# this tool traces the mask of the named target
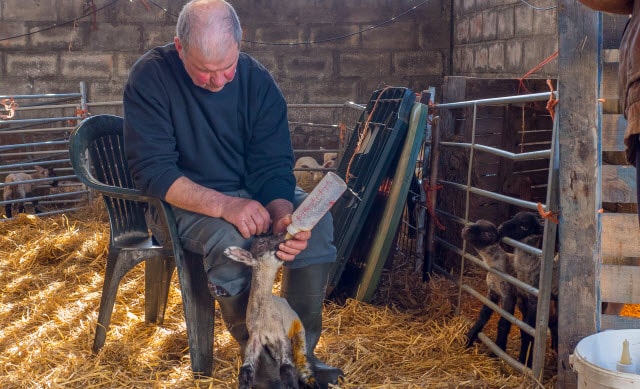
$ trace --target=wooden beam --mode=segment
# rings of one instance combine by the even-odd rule
[[[599,225],[597,196],[601,189],[599,183],[597,111],[598,85],[600,78],[598,72],[598,49],[601,32],[601,17],[575,0],[560,0],[558,4],[559,94],[558,117],[559,122],[560,196],[559,250],[560,258],[559,343],[557,388],[577,388],[577,375],[571,368],[569,357],[581,339],[596,332],[598,328],[599,310],[597,306],[599,270]]]

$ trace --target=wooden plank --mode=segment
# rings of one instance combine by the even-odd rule
[[[618,76],[618,63],[604,63],[602,66],[602,76],[601,97],[618,97],[618,88],[617,84]]]
[[[625,166],[613,165],[602,165],[602,201],[610,203],[637,203],[636,186],[636,172],[635,168],[629,165]]]
[[[640,284],[638,281],[640,278],[640,267],[635,266],[603,265],[601,275],[601,295],[602,301],[630,304],[640,304]]]
[[[617,257],[640,257],[640,231],[638,227],[638,218],[637,214],[607,213],[602,214],[602,234],[601,238],[602,246],[602,258]]]
[[[606,13],[602,13],[603,23],[602,45],[603,49],[618,49],[624,28],[629,18],[627,15],[618,15]]]
[[[640,319],[635,318],[631,317],[624,317],[612,315],[601,315],[601,330],[618,329],[635,329],[640,328]]]
[[[416,161],[423,141],[428,109],[426,105],[419,103],[415,103],[411,114],[409,126],[404,145],[400,156],[382,217],[376,231],[374,239],[368,254],[365,268],[359,283],[355,299],[362,301],[369,302],[377,287],[382,269],[390,250],[404,207],[411,180],[414,174]]]
[[[623,140],[627,123],[623,115],[618,114],[602,115],[602,147],[603,151],[624,151],[625,148]]]
[[[596,211],[601,205],[596,201],[599,191],[597,111],[598,87],[598,56],[601,25],[598,14],[574,0],[559,0],[558,5],[558,81],[559,102],[556,112],[559,122],[559,185],[560,201],[559,250],[560,260],[559,341],[556,387],[577,388],[577,374],[573,371],[569,362],[569,356],[574,350],[580,339],[597,332],[599,295],[598,285],[599,241],[599,225]]]

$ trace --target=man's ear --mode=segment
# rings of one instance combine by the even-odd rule
[[[255,266],[256,262],[255,258],[254,258],[250,252],[242,248],[234,246],[232,246],[225,249],[224,252],[225,256],[235,261],[243,263],[249,266]]]

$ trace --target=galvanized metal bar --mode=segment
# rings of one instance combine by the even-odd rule
[[[16,156],[23,156],[26,154],[30,155],[28,156],[41,155],[46,155],[57,154],[61,155],[69,153],[67,151],[55,150],[45,150],[43,151],[33,151],[18,153],[20,152],[14,152],[12,153],[6,152],[2,154],[3,157]]]
[[[537,305],[535,342],[533,348],[532,371],[535,378],[541,377],[544,369],[544,360],[547,341],[547,333],[553,276],[553,272],[555,256],[556,238],[557,224],[546,217],[543,235],[542,256],[540,271],[538,305]],[[559,168],[558,119],[554,118],[551,148],[551,156],[549,164],[548,182],[548,186],[545,211],[557,213],[559,204]]]
[[[509,159],[516,161],[523,161],[549,158],[551,151],[549,150],[542,150],[530,152],[518,153],[513,153],[500,149],[485,145],[456,142],[440,142],[441,146],[456,147],[467,149],[472,149],[478,150]]]
[[[61,93],[59,94],[44,94],[22,95],[0,95],[0,99],[7,98],[11,99],[12,97],[14,100],[21,99],[29,99],[52,98],[79,98],[83,96],[79,93]]]
[[[66,104],[44,105],[22,106],[17,107],[15,110],[18,111],[24,111],[41,110],[50,109],[71,108],[75,108],[79,105],[77,103],[75,104]]]
[[[441,109],[448,109],[459,108],[482,105],[500,105],[518,103],[522,103],[548,100],[551,95],[551,92],[542,92],[533,94],[519,95],[503,97],[473,100],[457,102],[436,104],[434,108]],[[558,92],[553,92],[555,97]]]
[[[333,124],[322,124],[306,122],[290,122],[287,124],[291,125],[307,127],[329,128],[339,128],[339,125]]]
[[[537,203],[531,202],[508,196],[485,190],[474,187],[452,182],[444,180],[437,181],[442,184],[454,187],[454,188],[473,193],[489,198],[496,200],[502,201],[514,205],[519,206],[533,210],[537,210]]]
[[[0,188],[2,188],[10,186],[14,186],[22,184],[33,183],[38,183],[50,181],[52,180],[52,177],[45,177],[45,178],[26,180],[17,182],[5,183],[0,183]]]
[[[18,119],[0,120],[0,124],[15,124],[36,123],[44,123],[61,121],[70,120],[78,120],[78,116],[65,116],[63,117],[37,118],[29,119]],[[4,131],[0,128],[0,132]]]
[[[0,165],[0,171],[3,170],[13,169],[17,168],[32,167],[37,165],[44,166],[53,164],[68,163],[71,161],[67,158],[68,159],[62,159],[42,161],[28,162],[21,163],[15,164]]]
[[[334,152],[336,153],[340,151],[340,149],[294,149],[294,152],[298,153],[307,152],[305,153],[312,152],[318,152],[329,153]]]
[[[74,127],[66,126],[62,126],[60,127],[38,128],[30,128],[12,127],[11,129],[3,130],[1,131],[2,135],[17,134],[39,133],[56,132],[70,131],[74,129]]]
[[[19,148],[39,146],[65,145],[69,144],[68,143],[68,140],[60,140],[56,141],[48,141],[28,143],[19,144],[5,145],[0,145],[0,151],[14,149]]]

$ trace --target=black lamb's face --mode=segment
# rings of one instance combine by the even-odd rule
[[[250,251],[255,258],[269,251],[276,253],[279,244],[284,241],[284,233],[279,234],[271,235],[265,235],[256,237],[252,243]]]
[[[508,237],[517,240],[521,240],[532,235],[539,235],[543,233],[544,227],[538,215],[532,212],[518,212],[513,218],[502,223],[498,228],[499,236],[502,237]]]
[[[498,231],[495,225],[489,221],[480,219],[475,223],[462,228],[462,238],[475,247],[479,249],[498,243],[499,239]]]

